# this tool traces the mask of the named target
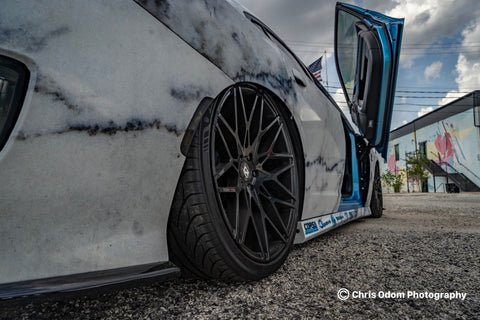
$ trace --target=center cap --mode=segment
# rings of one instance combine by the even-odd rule
[[[249,166],[246,161],[243,161],[240,166],[240,173],[243,179],[247,181],[250,180],[251,176],[251,170]]]

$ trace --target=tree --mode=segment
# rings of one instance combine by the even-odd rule
[[[426,169],[429,161],[424,154],[417,150],[415,154],[407,155],[406,162],[406,172],[408,179],[416,183],[420,191],[422,182],[428,178],[429,174],[428,170]]]

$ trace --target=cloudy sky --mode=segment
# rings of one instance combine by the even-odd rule
[[[480,89],[480,0],[355,0],[346,2],[384,13],[392,17],[405,18],[405,24],[392,125],[392,129],[400,126],[440,106],[450,102],[476,89]],[[326,81],[328,76],[328,89],[341,106],[345,106],[332,55],[333,49],[333,33],[335,4],[335,0],[237,0],[251,11],[280,36],[307,65],[326,52],[328,66],[322,70],[323,84],[327,85]]]

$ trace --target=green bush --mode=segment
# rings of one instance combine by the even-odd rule
[[[395,174],[389,171],[388,172],[381,175],[381,178],[385,185],[389,187],[394,188],[393,189],[395,193],[399,193],[401,189],[404,184],[404,181],[405,173],[403,168],[402,170],[400,170]]]

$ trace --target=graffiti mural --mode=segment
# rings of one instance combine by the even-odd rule
[[[427,158],[436,162],[444,170],[449,173],[461,173],[478,186],[480,186],[480,129],[474,126],[472,110],[469,110],[456,114],[448,118],[418,129],[414,132],[409,133],[390,141],[387,159],[383,166],[383,172],[399,173],[401,169],[405,168],[405,158],[407,154],[411,154],[418,150],[420,145],[424,146]],[[432,176],[428,178],[428,186],[429,192],[438,191],[442,191],[446,189],[443,185],[449,183],[445,180],[438,176],[435,182]],[[398,145],[400,158],[396,161],[395,152],[395,145]],[[403,187],[405,192],[407,187]]]

